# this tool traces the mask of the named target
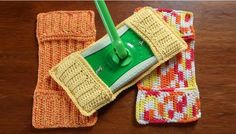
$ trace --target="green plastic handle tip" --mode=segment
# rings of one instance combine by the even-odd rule
[[[113,47],[114,45],[115,53],[116,53],[115,55],[111,54],[112,57],[111,57],[114,61],[115,63],[119,63],[120,60],[118,59],[125,59],[128,55],[128,53],[124,46],[124,44],[123,42],[119,36],[117,32],[116,28],[112,19],[109,12],[104,0],[95,0],[95,4],[102,20],[106,29],[107,32],[111,40]],[[118,54],[118,58],[117,56]]]

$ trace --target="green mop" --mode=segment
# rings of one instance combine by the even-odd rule
[[[163,21],[161,16],[155,10],[150,7],[144,7],[121,23],[115,28],[114,24],[104,1],[94,1],[98,10],[108,34],[82,51],[73,53],[64,59],[57,65],[50,70],[50,74],[57,83],[62,86],[72,100],[83,115],[88,116],[92,114],[100,108],[115,99],[118,94],[129,87],[133,85],[161,64],[183,50],[186,49],[187,45],[184,40],[181,39],[178,32],[172,29],[168,24]]]

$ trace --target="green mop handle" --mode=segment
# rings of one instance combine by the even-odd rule
[[[112,42],[112,44],[113,44],[117,54],[120,59],[123,59],[127,57],[127,52],[124,46],[123,42],[120,38],[117,32],[116,28],[112,19],[109,12],[104,0],[95,0],[95,4],[98,11],[105,27],[108,34]]]

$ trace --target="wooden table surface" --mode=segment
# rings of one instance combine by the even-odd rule
[[[176,9],[188,10],[193,12],[195,16],[194,23],[197,35],[196,44],[196,68],[197,82],[201,93],[202,117],[198,122],[186,124],[170,124],[142,126],[137,124],[135,118],[135,98],[137,93],[136,86],[122,93],[114,102],[99,110],[97,124],[91,128],[78,128],[68,129],[64,128],[54,129],[46,129],[42,130],[34,129],[31,123],[33,95],[37,80],[38,56],[38,50],[37,41],[35,36],[36,16],[38,13],[56,10],[77,10],[86,9],[95,10],[96,16],[97,40],[105,34],[105,30],[93,3],[91,2],[0,2],[0,133],[3,134],[7,133],[11,134],[20,133],[71,133],[80,134],[87,133],[96,134],[101,133],[106,134],[111,133],[116,134],[120,133],[129,134],[135,133],[150,134],[163,134],[161,133],[169,134],[173,133],[178,134],[196,134],[204,133],[215,134],[231,134],[236,133],[236,70],[236,2],[107,2],[116,25],[130,15],[136,7],[145,6],[162,7]]]

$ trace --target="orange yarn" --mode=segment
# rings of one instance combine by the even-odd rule
[[[61,60],[68,55],[73,52],[78,51],[84,48],[90,44],[95,41],[96,33],[94,19],[94,15],[93,11],[53,11],[55,12],[42,13],[37,16],[37,34],[39,50],[39,57],[38,80],[37,85],[34,94],[34,98],[32,123],[35,128],[46,128],[69,127],[82,127],[91,126],[95,124],[97,120],[96,114],[89,117],[82,116],[70,99],[61,87],[49,76],[48,71]]]

